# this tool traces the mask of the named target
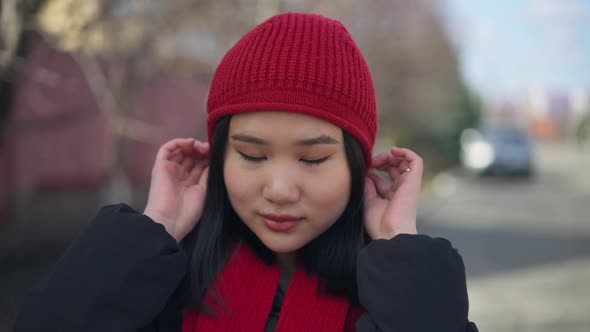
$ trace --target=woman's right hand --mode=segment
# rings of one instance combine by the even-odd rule
[[[164,226],[168,233],[179,242],[194,228],[201,216],[203,209],[206,191],[208,167],[209,163],[209,144],[188,138],[189,139],[173,139],[160,147],[152,170],[151,181],[147,205],[144,214]]]

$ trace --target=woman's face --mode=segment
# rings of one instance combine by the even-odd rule
[[[334,224],[343,212],[348,202],[350,193],[350,173],[344,146],[342,130],[333,124],[313,117],[295,113],[275,112],[257,112],[234,115],[231,119],[227,146],[225,152],[224,177],[230,201],[234,209],[243,221],[270,250],[279,253],[287,253],[296,251],[325,231]]]

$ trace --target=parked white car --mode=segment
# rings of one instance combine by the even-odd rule
[[[527,177],[531,176],[533,172],[533,144],[531,139],[526,131],[515,128],[507,127],[495,127],[481,130],[473,129],[466,129],[461,136],[461,161],[462,167],[470,172],[480,175],[502,176],[515,175]]]

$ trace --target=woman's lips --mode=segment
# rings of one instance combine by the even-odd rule
[[[291,230],[296,227],[298,223],[303,219],[301,218],[288,215],[267,214],[263,214],[264,222],[267,227],[273,231],[280,232],[287,232]]]

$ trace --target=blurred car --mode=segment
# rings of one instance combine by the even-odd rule
[[[533,172],[533,144],[531,139],[526,131],[515,128],[505,127],[495,127],[481,130],[473,129],[467,129],[462,133],[460,142],[461,148],[461,163],[463,168],[472,173],[480,175],[503,176],[509,176],[513,175],[526,177],[530,177]]]

